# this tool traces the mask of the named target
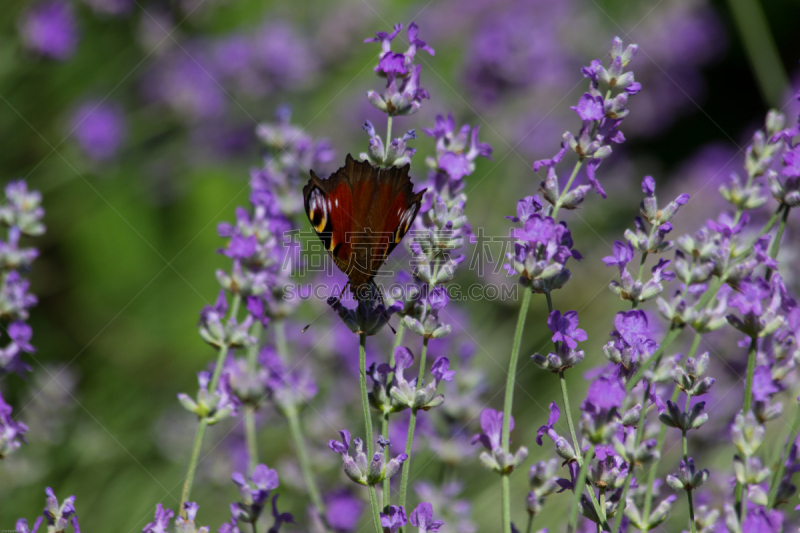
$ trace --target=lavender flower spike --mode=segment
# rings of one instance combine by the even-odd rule
[[[0,393],[0,459],[3,459],[18,449],[25,440],[24,435],[28,430],[27,426],[21,422],[17,422],[11,417],[12,408],[4,400]]]

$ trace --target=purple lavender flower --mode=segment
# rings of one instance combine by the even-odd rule
[[[474,435],[472,439],[473,445],[479,442],[485,447],[487,451],[483,451],[480,456],[481,463],[487,468],[501,474],[508,474],[524,462],[528,454],[527,447],[521,446],[516,453],[504,451],[501,444],[503,417],[503,412],[498,412],[493,409],[487,408],[482,411],[480,418],[482,433]],[[509,431],[513,430],[515,422],[511,416],[509,426]]]
[[[419,533],[437,533],[444,524],[444,522],[439,520],[433,520],[433,508],[431,503],[426,502],[422,502],[413,510],[409,518],[412,525],[419,527]]]
[[[536,441],[538,445],[542,446],[542,436],[546,434],[555,442],[561,437],[554,431],[554,426],[560,418],[560,410],[555,402],[551,402],[549,405],[549,411],[548,422],[537,430],[537,434]]]
[[[381,43],[381,51],[378,64],[374,71],[387,79],[387,85],[383,95],[373,91],[368,91],[367,98],[375,107],[391,116],[402,115],[410,115],[418,111],[421,106],[421,100],[429,98],[427,91],[419,86],[420,76],[422,66],[412,64],[417,50],[423,50],[434,56],[434,50],[423,41],[418,38],[418,26],[412,22],[408,28],[409,49],[402,54],[391,51],[392,41],[402,28],[402,24],[395,25],[394,30],[390,35],[384,32],[376,32],[376,37],[365,39],[365,43]]]
[[[769,510],[761,506],[752,506],[756,508],[749,509],[746,517],[741,526],[742,533],[778,533],[783,530],[784,517],[782,512],[776,509]],[[744,502],[742,503],[751,506],[750,502]]]
[[[484,409],[481,413],[480,420],[481,428],[483,433],[477,434],[472,439],[473,444],[480,442],[489,452],[493,451],[501,446],[501,437],[503,417],[503,413],[490,409]],[[510,432],[514,427],[513,415],[510,419]]]
[[[569,311],[562,316],[560,310],[555,310],[549,314],[547,322],[548,327],[553,333],[552,342],[562,342],[567,345],[570,349],[575,349],[578,342],[586,341],[589,338],[584,330],[577,328],[578,324],[578,315],[577,311]]]
[[[28,430],[27,426],[23,423],[15,421],[11,415],[12,411],[12,407],[6,403],[1,393],[0,396],[0,459],[4,459],[20,447],[25,440],[24,435]]]
[[[506,218],[516,223],[520,223],[524,226],[527,220],[533,215],[542,211],[543,205],[538,196],[528,196],[518,201],[517,206],[517,216],[506,216]]]
[[[621,272],[625,267],[633,258],[634,249],[631,244],[616,240],[613,245],[613,255],[604,257],[602,260],[608,266],[617,266]]]
[[[762,366],[755,369],[753,377],[752,391],[754,399],[759,402],[768,401],[771,396],[781,391],[781,388],[777,385],[773,379],[771,370],[769,366]]]
[[[94,160],[102,161],[110,159],[116,154],[124,142],[126,135],[126,126],[124,114],[121,109],[113,105],[94,101],[90,101],[81,105],[73,114],[71,121],[71,127],[75,134],[81,148],[87,156]]]
[[[521,283],[525,286],[529,286],[533,292],[543,293],[562,287],[572,275],[564,266],[570,257],[581,259],[580,253],[572,249],[573,243],[570,232],[564,222],[556,223],[552,217],[536,213],[526,219],[523,228],[515,228],[512,233],[516,240],[514,253],[507,253],[506,258],[510,261],[505,266],[508,275],[519,274]]]
[[[781,175],[791,178],[800,178],[800,144],[799,144],[790,150],[784,151],[783,160],[783,167],[781,170]]]
[[[48,526],[48,531],[59,532],[66,531],[70,524],[76,533],[80,532],[75,505],[75,496],[71,496],[67,498],[60,504],[52,489],[48,487],[46,490],[46,505],[42,516],[35,523],[32,532],[35,533],[44,520]],[[27,520],[21,519],[17,522],[18,528],[21,526],[20,531],[27,531]]]
[[[634,81],[633,72],[624,72],[624,68],[638,51],[638,45],[630,45],[623,51],[621,39],[615,38],[612,42],[610,66],[606,69],[599,60],[592,61],[589,67],[584,67],[581,72],[590,82],[589,91],[581,96],[577,106],[571,107],[582,120],[582,126],[577,136],[569,132],[564,133],[561,148],[554,158],[534,162],[534,172],[546,166],[548,172],[547,177],[542,184],[545,198],[557,208],[574,209],[582,202],[589,188],[582,185],[571,191],[560,192],[559,181],[555,169],[568,149],[576,153],[581,163],[585,163],[587,180],[592,188],[605,199],[606,194],[595,174],[602,161],[612,153],[612,143],[618,144],[624,142],[625,138],[619,128],[628,113],[626,107],[629,97],[640,91],[641,85]],[[606,96],[601,92],[601,88],[608,91]],[[613,90],[622,91],[613,96]]]
[[[396,533],[402,527],[406,525],[407,519],[405,509],[401,506],[392,505],[388,507],[386,514],[380,512],[380,517],[381,525],[383,529],[383,533]]]
[[[184,502],[184,511],[186,511],[187,519],[179,515],[175,520],[175,531],[182,533],[209,533],[209,527],[206,526],[197,528],[195,521],[196,516],[200,506],[194,502]],[[151,533],[161,533],[161,531],[156,530]]]
[[[277,471],[269,468],[266,464],[258,464],[249,478],[238,472],[234,472],[232,479],[238,488],[244,504],[248,506],[262,508],[270,496],[270,492],[279,486],[279,480]]]
[[[45,0],[28,8],[23,14],[19,24],[20,36],[26,48],[45,57],[62,61],[68,59],[75,53],[79,41],[77,26],[72,7],[68,2],[60,0]]]
[[[760,316],[763,312],[762,301],[769,296],[770,292],[769,284],[762,278],[753,279],[746,279],[739,283],[739,291],[734,293],[729,299],[729,305],[736,308],[744,315],[750,313],[756,316]]]
[[[611,334],[613,340],[604,347],[604,352],[609,359],[616,363],[621,363],[627,368],[633,363],[638,362],[641,358],[649,355],[657,349],[658,345],[650,336],[648,315],[639,309],[626,312],[619,312],[615,317],[615,329]]]
[[[163,507],[161,503],[158,503],[157,505],[153,522],[147,524],[143,529],[143,533],[165,533],[169,527],[170,520],[174,517],[174,512],[171,510]]]
[[[378,484],[386,478],[390,478],[399,471],[402,464],[408,457],[404,452],[387,462],[383,450],[376,451],[371,460],[365,454],[363,441],[358,437],[354,439],[356,454],[355,458],[349,455],[350,433],[345,429],[340,431],[341,441],[332,440],[328,441],[328,447],[333,451],[340,454],[343,460],[344,472],[354,482],[365,486]],[[389,443],[382,440],[377,441],[381,448],[385,448]]]
[[[41,221],[45,213],[41,205],[41,194],[37,191],[28,191],[26,183],[22,180],[9,182],[5,187],[6,199],[0,206],[0,223],[9,228],[6,241],[0,241],[0,316],[10,321],[5,329],[10,340],[5,347],[0,347],[0,375],[12,372],[21,374],[31,369],[22,358],[22,354],[36,352],[31,343],[32,329],[25,321],[29,315],[29,308],[37,303],[37,297],[29,292],[30,282],[19,273],[29,269],[39,253],[35,248],[27,248],[18,246],[23,236],[37,236],[44,233],[45,227]]]
[[[591,383],[587,392],[586,399],[582,407],[589,406],[595,410],[604,411],[621,407],[626,394],[625,388],[621,381],[616,377],[611,377],[601,376]]]

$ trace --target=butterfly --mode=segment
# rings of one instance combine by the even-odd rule
[[[354,295],[365,294],[362,289],[374,286],[374,277],[387,258],[409,230],[419,210],[425,190],[415,193],[409,175],[410,164],[401,167],[381,168],[373,166],[368,161],[356,161],[348,153],[345,164],[327,179],[320,179],[312,170],[310,179],[303,189],[305,211],[314,230],[339,269],[348,276],[348,282]]]

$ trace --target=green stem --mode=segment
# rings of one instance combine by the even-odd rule
[[[314,476],[305,441],[297,410],[293,406],[284,411],[288,421],[291,434],[297,453],[298,459],[305,484],[312,502],[321,517],[325,520],[325,513],[326,509]]]
[[[635,386],[644,376],[645,372],[650,368],[653,363],[659,361],[664,351],[668,348],[681,332],[681,327],[672,325],[659,347],[644,363],[640,364],[639,368],[633,376],[628,381],[626,385],[627,392],[630,392]]]
[[[693,499],[693,493],[692,489],[687,491],[687,496],[689,508],[689,514],[691,533],[696,533],[695,517]]]
[[[373,520],[376,533],[382,533],[383,530],[381,526],[380,515],[380,509],[378,508],[377,497],[376,491],[374,485],[369,485],[368,488],[370,502],[372,510]]]
[[[277,352],[282,362],[287,362],[289,355],[289,349],[285,329],[285,320],[277,320],[274,322],[275,342]]]
[[[769,254],[772,259],[776,259],[777,257],[783,235],[786,225],[789,213],[791,208],[787,205],[784,209],[778,229],[777,233],[771,245]],[[766,280],[769,281],[772,274],[772,269],[768,267],[766,274]]]
[[[185,518],[186,514],[184,510],[184,505],[189,499],[194,479],[206,428],[208,424],[206,418],[202,418],[199,422],[194,441],[188,469],[182,493],[180,508],[179,514]]]
[[[183,489],[179,512],[181,516],[186,517],[186,512],[184,509],[184,505],[189,499],[195,475],[206,428],[208,424],[207,417],[202,417],[199,422],[194,441]],[[216,391],[223,368],[228,349],[228,345],[222,345],[219,350],[210,386],[208,390],[212,392]],[[241,296],[237,293],[234,297],[228,319],[236,318],[241,301]]]
[[[502,449],[508,454],[510,450],[510,421],[513,404],[514,387],[523,330],[532,294],[530,290],[525,289],[522,302],[520,308],[515,332],[512,345],[512,349],[507,376],[505,392],[501,444]],[[510,492],[507,488],[510,482],[507,475],[503,475],[503,533],[511,533],[510,510]]]
[[[589,464],[594,453],[595,446],[593,443],[588,450],[586,455],[587,459],[583,463],[579,471],[578,477],[575,482],[573,500],[571,504],[567,531],[570,533],[574,533],[577,522],[578,509],[580,504],[580,498],[585,487],[585,482],[588,464]],[[594,493],[590,486],[590,492]]]
[[[757,81],[761,95],[767,104],[776,107],[780,106],[783,93],[788,85],[788,78],[784,68],[775,42],[770,31],[768,23],[760,2],[756,0],[728,0],[728,4],[748,59]]]
[[[569,191],[579,171],[583,164],[583,159],[581,159],[576,162],[571,175],[568,181],[556,202],[552,215],[551,215],[553,219],[555,219],[561,206],[561,203],[564,197]]]
[[[752,400],[752,391],[753,381],[757,352],[757,337],[751,337],[750,347],[749,347],[747,368],[745,394],[743,404],[743,412],[745,415],[751,410]],[[743,522],[746,511],[746,486],[744,486],[737,481],[735,487],[735,509],[741,513],[741,523]],[[749,459],[745,456],[745,462]]]
[[[382,490],[382,506],[385,508],[390,505],[391,497],[391,489],[390,478],[386,477],[383,481]],[[389,414],[385,412],[381,420],[381,434],[386,441],[388,441],[389,425]],[[389,456],[389,446],[387,446],[383,449],[385,461],[388,463],[390,459]]]
[[[659,459],[655,460],[648,473],[647,488],[643,508],[643,516],[649,517],[652,501],[652,495],[653,485],[656,479],[658,466],[660,462],[660,456]],[[662,424],[659,433],[655,450],[660,453],[664,444],[666,434],[667,426]],[[687,356],[687,359],[694,356],[699,346],[701,340],[702,334],[698,332],[693,339],[692,344]],[[675,386],[671,399],[673,403],[678,400],[680,393],[680,389]]]
[[[405,330],[403,321],[399,321],[393,347],[389,357],[390,361],[389,366],[395,367],[395,350],[401,345]],[[391,487],[390,478],[383,479],[382,501],[384,507],[390,505],[391,499]],[[382,420],[382,435],[388,442],[389,422],[389,413],[384,413]],[[388,464],[389,458],[389,446],[384,449],[385,459]],[[393,376],[390,374],[388,378],[389,383]]]
[[[565,415],[567,419],[574,450],[577,452],[577,458],[580,467],[582,464],[582,459],[580,453],[580,445],[576,433],[570,406],[566,380],[563,370],[559,372],[559,378],[561,389],[562,399],[564,406]]]
[[[746,518],[747,512],[747,508],[748,486],[746,485],[742,487],[742,494],[741,498],[738,502],[738,507],[740,511],[740,518],[739,523],[744,524]],[[745,462],[749,460],[749,458],[745,458]]]
[[[526,529],[526,533],[531,533],[532,531],[533,524],[534,518],[535,515],[531,514],[529,514],[529,516]]]
[[[367,457],[372,458],[374,446],[372,423],[368,397],[366,378],[366,333],[359,333],[359,380],[365,428],[365,438],[367,446]],[[377,500],[374,487],[369,486],[369,493],[371,504],[373,517],[377,533],[381,533],[379,510],[377,506]]]
[[[748,354],[748,358],[746,380],[746,384],[743,408],[745,414],[751,409],[753,380],[757,353],[757,337],[752,337],[751,340]]]
[[[249,403],[245,405],[245,421],[246,439],[249,463],[249,472],[252,473],[258,464],[258,452],[257,437],[255,419],[255,406]]]
[[[510,430],[510,421],[513,404],[513,398],[516,373],[523,331],[532,293],[530,290],[525,290],[522,302],[520,308],[515,332],[512,345],[512,349],[506,381],[503,418],[501,441],[501,446],[506,453],[509,453]]]
[[[504,532],[511,533],[511,521],[510,514],[511,516],[510,489],[510,479],[508,474],[502,474],[501,478],[502,480],[502,525]]]
[[[249,461],[249,469],[252,473],[258,463],[258,455],[257,432],[255,421],[255,415],[258,405],[251,402],[258,402],[259,398],[251,398],[245,407],[245,421],[246,439]],[[253,326],[251,333],[257,340],[253,345],[248,348],[247,355],[247,368],[250,375],[255,375],[257,367],[257,359],[259,347],[259,342],[263,328],[262,323],[257,321]]]
[[[622,493],[617,508],[616,515],[612,531],[617,533],[626,505],[626,498],[635,469],[635,465],[634,461],[629,461],[629,465],[628,472],[626,476]],[[649,384],[645,381],[641,415],[641,418],[637,427],[634,444],[634,449],[637,449],[642,440],[646,423],[647,404],[649,395]]]
[[[392,135],[393,115],[387,115],[387,130],[385,146],[384,159],[388,158],[388,152],[392,139]]]
[[[768,500],[768,508],[774,508],[776,504],[777,493],[785,471],[785,461],[788,456],[800,430],[800,408],[795,412],[795,417],[791,427],[783,452],[778,458],[774,476],[771,482]]]
[[[410,471],[412,450],[414,437],[417,413],[416,409],[412,408],[411,411],[405,449],[405,453],[407,457],[403,464],[399,492],[399,505],[405,508],[408,480]],[[424,336],[416,385],[417,390],[421,389],[426,365],[427,351],[429,338]]]

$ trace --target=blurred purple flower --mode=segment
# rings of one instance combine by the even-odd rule
[[[58,0],[45,0],[31,6],[25,10],[19,23],[20,36],[26,48],[45,57],[57,60],[65,60],[71,57],[76,51],[79,40],[77,26],[72,7],[69,2]]]
[[[344,489],[329,494],[324,498],[325,502],[326,510],[325,516],[329,525],[338,533],[351,533],[356,529],[364,509],[364,502],[360,499],[354,496],[350,491]]]
[[[84,103],[73,113],[70,126],[74,133],[81,148],[88,157],[95,160],[107,160],[113,157],[125,141],[126,133],[126,121],[123,111],[117,106],[96,101],[90,101]]]

